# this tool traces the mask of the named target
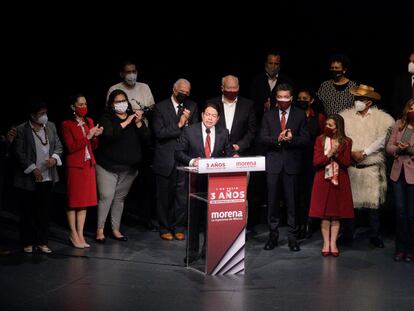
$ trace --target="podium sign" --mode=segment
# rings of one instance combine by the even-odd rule
[[[251,157],[227,158],[220,158],[200,159],[197,173],[226,173],[237,172],[260,171],[265,171],[265,157],[261,156]]]
[[[215,174],[209,176],[208,191],[208,198],[207,229],[208,234],[207,239],[207,262],[206,273],[212,275],[237,274],[244,274],[245,242],[246,208],[247,182],[246,173],[234,173],[232,174]]]

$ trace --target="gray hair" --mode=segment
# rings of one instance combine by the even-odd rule
[[[230,78],[234,79],[235,81],[236,79],[237,85],[239,85],[239,81],[238,77],[237,77],[233,75],[226,75],[228,76],[224,76],[222,79],[222,84],[223,88],[224,86],[225,79]]]
[[[175,90],[178,86],[178,85],[184,83],[182,84],[186,84],[190,86],[191,88],[191,84],[187,79],[181,78],[177,80],[174,84],[174,86]]]

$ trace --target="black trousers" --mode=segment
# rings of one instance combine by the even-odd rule
[[[288,174],[283,171],[278,174],[267,174],[268,198],[268,221],[270,234],[279,235],[278,229],[280,224],[281,212],[280,204],[281,190],[283,190],[284,200],[286,206],[287,212],[288,236],[289,240],[293,240],[297,239],[298,231],[298,223],[297,219],[298,215],[297,211],[298,207],[298,176],[295,174]]]
[[[21,200],[21,242],[23,246],[34,245],[47,245],[48,241],[48,234],[49,212],[52,200],[52,182],[50,181],[37,183],[35,191],[21,190],[19,192]]]
[[[185,178],[185,174],[183,171],[179,171],[174,168],[172,172],[169,176],[156,175],[157,212],[160,234],[171,232],[174,233],[184,233],[187,220],[187,192]]]

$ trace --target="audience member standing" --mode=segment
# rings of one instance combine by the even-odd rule
[[[316,168],[316,172],[313,185],[310,210],[309,216],[314,217],[321,218],[321,229],[323,240],[323,247],[321,252],[324,257],[331,255],[335,257],[339,257],[339,252],[336,242],[340,226],[340,219],[353,218],[353,205],[350,182],[347,169],[351,164],[351,156],[352,140],[345,135],[345,130],[344,119],[338,114],[328,116],[324,130],[324,134],[320,135],[316,140],[314,147],[314,156],[313,161]]]
[[[70,229],[70,235],[69,239],[72,245],[77,248],[91,247],[85,240],[83,232],[86,216],[86,207],[97,206],[96,178],[95,169],[96,162],[93,151],[98,145],[98,141],[97,137],[102,134],[103,128],[98,125],[94,126],[94,121],[86,116],[88,112],[86,98],[81,94],[76,94],[69,98],[70,111],[72,112],[71,118],[62,122],[62,129],[63,141],[66,147],[67,185],[68,208],[67,213],[67,217]]]
[[[291,86],[287,84],[281,84],[276,87],[276,99],[278,108],[266,112],[263,118],[260,135],[262,142],[267,147],[268,151],[266,155],[266,167],[268,198],[268,213],[269,237],[264,249],[271,250],[278,245],[279,229],[281,218],[280,201],[281,195],[279,189],[283,189],[283,195],[287,213],[288,233],[289,247],[291,251],[299,251],[300,247],[297,241],[298,235],[298,221],[297,223],[299,199],[298,198],[298,177],[302,168],[302,158],[303,152],[307,145],[310,144],[308,132],[306,128],[306,116],[303,110],[296,107],[291,106],[293,98],[293,90]]]
[[[385,155],[385,140],[391,129],[394,123],[394,119],[390,115],[374,106],[374,102],[380,100],[381,96],[372,87],[362,84],[357,87],[350,88],[350,93],[355,96],[355,101],[354,108],[345,110],[341,114],[345,121],[346,127],[346,135],[353,140],[352,153],[353,164],[348,169],[351,184],[354,207],[358,211],[367,211],[370,228],[370,242],[376,247],[383,248],[384,244],[380,235],[380,221],[379,210],[385,201],[386,196],[387,186]],[[344,238],[350,240],[353,235],[353,226],[351,223],[351,228],[344,228]]]
[[[105,242],[104,229],[107,216],[111,209],[111,225],[113,238],[119,241],[127,241],[127,237],[120,232],[120,226],[124,205],[124,201],[134,180],[138,173],[138,167],[142,159],[142,151],[150,143],[150,133],[142,119],[143,112],[140,110],[133,112],[127,96],[125,92],[121,90],[114,90],[110,95],[107,104],[106,111],[99,122],[104,128],[96,154],[96,170],[98,190],[98,220],[96,236],[96,241],[100,243]]]
[[[14,145],[14,149],[18,164],[15,171],[14,186],[20,190],[20,197],[22,201],[21,228],[21,238],[24,248],[24,252],[32,253],[35,245],[41,253],[51,253],[52,251],[48,246],[48,232],[49,210],[52,199],[52,190],[53,184],[59,180],[56,166],[62,165],[61,158],[62,150],[62,146],[54,124],[48,120],[46,103],[38,99],[34,99],[30,102],[29,111],[29,120],[16,127],[17,133]]]
[[[156,104],[154,111],[154,133],[156,141],[153,167],[156,177],[157,211],[161,239],[170,241],[174,239],[181,240],[185,240],[184,229],[186,222],[186,203],[187,201],[185,185],[185,177],[184,172],[176,170],[176,165],[174,157],[174,153],[177,141],[182,131],[185,127],[198,121],[198,111],[197,104],[189,99],[191,85],[189,81],[185,79],[179,79],[174,84],[171,97]]]
[[[402,114],[402,118],[395,123],[389,140],[386,147],[387,151],[394,159],[390,177],[393,185],[395,199],[396,221],[396,226],[395,249],[394,260],[399,261],[404,260],[411,263],[414,259],[414,168],[413,164],[414,156],[414,99],[410,99],[404,108]]]
[[[354,87],[358,84],[348,78],[347,75],[349,69],[350,63],[349,59],[345,55],[339,54],[331,56],[330,63],[330,68],[329,68],[332,78],[323,82],[318,89],[317,95],[322,104],[327,115],[340,113],[344,110],[352,107],[354,100],[353,95],[349,91],[350,87]]]

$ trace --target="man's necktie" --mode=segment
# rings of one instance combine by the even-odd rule
[[[284,131],[286,127],[286,111],[281,110],[283,111],[281,112],[282,114],[280,123],[281,125],[281,130]]]
[[[211,144],[210,133],[210,129],[206,129],[206,133],[207,133],[205,142],[205,146],[204,146],[206,158],[210,158],[211,156]]]

